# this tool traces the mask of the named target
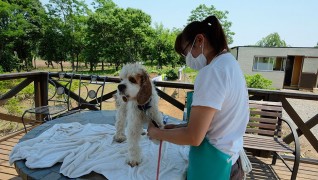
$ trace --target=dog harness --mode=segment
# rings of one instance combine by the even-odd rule
[[[138,109],[142,111],[145,111],[152,107],[150,104],[152,99],[150,98],[147,103],[146,103],[142,105],[137,105]]]

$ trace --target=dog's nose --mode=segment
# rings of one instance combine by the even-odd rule
[[[118,90],[121,92],[125,90],[126,89],[126,85],[122,84],[119,84],[118,86]]]

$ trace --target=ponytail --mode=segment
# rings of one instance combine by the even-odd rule
[[[217,18],[213,15],[208,17],[202,21],[202,24],[206,27],[205,31],[205,35],[208,39],[211,46],[215,49],[216,53],[219,53],[225,49],[228,51],[230,51],[229,50],[226,37],[224,32],[222,26]]]

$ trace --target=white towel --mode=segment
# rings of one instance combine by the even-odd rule
[[[113,136],[115,133],[115,127],[107,124],[90,124],[82,125],[79,123],[66,123],[64,124],[57,124],[34,139],[27,140],[17,144],[11,152],[9,161],[11,166],[15,160],[26,159],[26,166],[30,168],[44,168],[53,166],[56,162],[62,162],[60,173],[70,178],[80,177],[93,171],[102,174],[110,180],[114,179],[118,180],[123,179],[139,180],[144,179],[155,179],[156,175],[158,152],[159,146],[151,142],[146,136],[142,136],[140,143],[142,151],[142,163],[138,166],[132,168],[126,162],[126,157],[128,153],[127,148],[127,143],[119,143],[113,142]],[[186,170],[188,163],[189,146],[181,146],[164,142],[160,171],[160,179],[184,179]]]

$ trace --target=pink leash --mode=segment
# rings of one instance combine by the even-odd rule
[[[157,171],[156,180],[159,180],[160,164],[161,160],[161,154],[162,144],[162,140],[160,140],[159,149],[158,161],[157,166]]]

